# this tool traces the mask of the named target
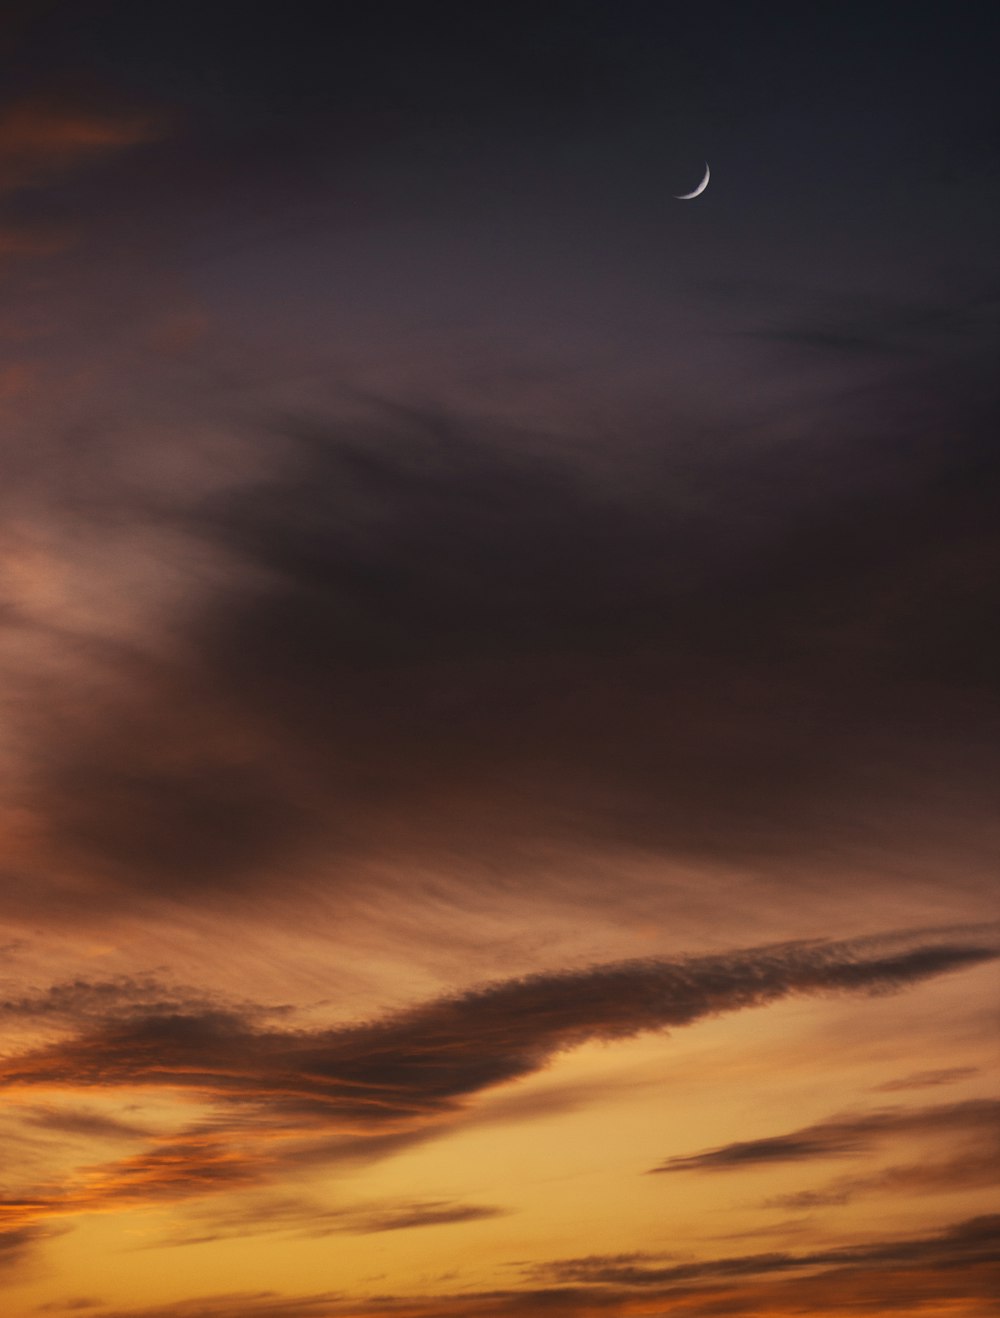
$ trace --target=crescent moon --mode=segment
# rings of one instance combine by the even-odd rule
[[[706,160],[704,177],[694,190],[686,194],[675,194],[676,199],[683,200],[687,200],[695,198],[702,194],[708,186],[710,178],[710,168]]]

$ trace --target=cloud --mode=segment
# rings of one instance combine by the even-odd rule
[[[1000,1141],[994,1128],[979,1148],[970,1143],[963,1152],[947,1159],[928,1160],[913,1164],[892,1165],[869,1174],[839,1177],[819,1189],[799,1191],[777,1196],[767,1201],[767,1206],[798,1209],[846,1205],[862,1195],[879,1194],[912,1196],[922,1194],[951,1193],[962,1190],[994,1188],[996,1181],[995,1166],[1000,1154]]]
[[[496,1206],[463,1203],[449,1200],[407,1200],[334,1208],[304,1197],[249,1192],[227,1201],[225,1205],[213,1204],[196,1208],[186,1216],[184,1227],[156,1244],[185,1245],[246,1236],[278,1233],[296,1238],[321,1238],[335,1234],[366,1235],[487,1220],[506,1215],[508,1210]]]
[[[874,1087],[873,1092],[897,1092],[926,1087],[933,1087],[954,1083],[971,1077],[979,1073],[980,1067],[955,1067],[916,1072],[884,1083]]]
[[[92,1297],[75,1297],[62,1301],[54,1301],[39,1306],[37,1311],[42,1313],[51,1312],[55,1313],[66,1312],[74,1312],[101,1307],[102,1301]]]
[[[7,1272],[18,1273],[25,1263],[44,1242],[61,1233],[66,1229],[52,1222],[37,1220],[45,1214],[35,1210],[38,1206],[28,1206],[23,1209],[19,1202],[0,1198],[0,1275]]]
[[[798,1254],[780,1252],[735,1256],[688,1263],[650,1264],[646,1262],[620,1262],[603,1257],[587,1258],[546,1264],[537,1269],[537,1275],[553,1280],[643,1287],[711,1278],[746,1275],[761,1276],[771,1273],[841,1266],[889,1267],[915,1258],[924,1262],[939,1259],[951,1267],[956,1257],[973,1261],[981,1258],[996,1259],[998,1255],[996,1230],[1000,1217],[988,1216],[963,1222],[936,1237],[888,1241],[824,1249]]]
[[[992,1302],[997,1278],[997,1217],[969,1219],[931,1234],[807,1252],[734,1256],[681,1264],[651,1265],[645,1256],[622,1256],[556,1261],[529,1269],[524,1288],[426,1296],[388,1296],[349,1301],[331,1293],[287,1298],[270,1293],[219,1295],[169,1306],[169,1318],[374,1318],[517,1318],[549,1313],[585,1318],[604,1314],[627,1315],[650,1314],[652,1304],[669,1305],[669,1313],[699,1318],[716,1315],[801,1314],[804,1308],[830,1314],[910,1314],[935,1304],[947,1304],[949,1312],[972,1318]],[[115,1310],[104,1318],[168,1318],[167,1308]]]
[[[916,1163],[885,1166],[873,1171],[839,1176],[823,1187],[778,1195],[768,1200],[766,1206],[799,1210],[846,1204],[862,1194],[911,1195],[990,1187],[996,1178],[992,1170],[1000,1158],[1000,1102],[978,1099],[937,1106],[884,1109],[835,1117],[779,1136],[733,1143],[694,1154],[673,1156],[651,1171],[655,1173],[710,1172],[735,1172],[774,1165],[828,1160],[869,1154],[877,1147],[901,1138],[921,1138],[933,1142],[934,1154]],[[942,1158],[941,1143],[950,1142],[956,1151]]]
[[[46,183],[58,175],[129,147],[152,140],[163,131],[154,116],[146,112],[101,109],[95,106],[72,104],[38,96],[0,106],[0,194]]]
[[[148,1128],[99,1111],[74,1106],[69,1108],[39,1107],[21,1109],[18,1114],[22,1123],[49,1131],[87,1137],[122,1139],[148,1138],[152,1132]]]
[[[997,949],[976,943],[896,938],[842,943],[798,943],[674,961],[652,959],[502,981],[371,1021],[328,1029],[304,1029],[260,1007],[210,1006],[182,993],[167,994],[158,1009],[148,996],[155,983],[119,980],[120,1002],[104,983],[96,995],[83,983],[35,1003],[81,1006],[77,1029],[59,1040],[10,1055],[0,1063],[0,1085],[16,1096],[37,1090],[143,1088],[174,1093],[210,1106],[210,1113],[185,1128],[149,1138],[142,1149],[116,1160],[85,1166],[57,1187],[41,1186],[5,1207],[6,1221],[17,1229],[79,1214],[224,1196],[233,1191],[253,1196],[291,1170],[378,1160],[496,1114],[472,1105],[478,1095],[541,1071],[557,1054],[592,1040],[624,1039],[803,994],[891,992],[998,957]],[[315,1215],[314,1228],[368,1233],[477,1220],[503,1211],[498,1207],[420,1200]],[[800,1133],[781,1150],[784,1157],[797,1156],[804,1139],[834,1149],[873,1138],[887,1129],[934,1129],[987,1120],[989,1105],[971,1103],[941,1110],[876,1115]],[[34,1110],[35,1123],[76,1135],[136,1135],[136,1131],[83,1110]],[[219,1220],[207,1219],[200,1240],[226,1231],[225,1211]],[[257,1204],[251,1196],[239,1214],[246,1229]],[[276,1217],[265,1200],[260,1218],[266,1230]],[[290,1222],[287,1204],[277,1216],[282,1228]]]
[[[96,1180],[86,1198],[95,1207],[133,1203],[142,1205],[183,1199],[251,1184],[267,1173],[267,1160],[259,1155],[252,1159],[234,1141],[188,1132],[176,1138],[160,1140],[142,1152],[117,1162],[89,1169]],[[80,1205],[71,1193],[65,1201],[67,1207],[80,1212]]]
[[[17,1226],[10,1228],[0,1228],[0,1268],[5,1268],[19,1261],[22,1255],[35,1245],[37,1241],[47,1233],[43,1229],[32,1226]]]
[[[145,903],[218,901],[235,892],[265,895],[273,877],[321,870],[325,894],[373,882],[369,865],[406,857],[408,872],[432,864],[474,890],[486,866],[513,887],[542,849],[633,848],[681,859],[754,866],[776,884],[808,857],[810,873],[837,863],[841,847],[894,845],[926,854],[980,844],[993,752],[981,728],[995,665],[984,600],[998,556],[984,399],[970,389],[960,439],[947,444],[895,416],[877,444],[866,429],[770,453],[694,444],[684,430],[656,445],[638,430],[612,451],[427,411],[384,404],[364,420],[280,422],[258,443],[254,477],[227,488],[170,494],[116,482],[114,454],[50,464],[70,486],[64,494],[96,539],[119,537],[131,560],[154,533],[199,566],[183,604],[136,648],[95,636],[73,638],[76,668],[28,672],[33,720],[23,796],[33,824],[27,859],[39,883],[11,885],[10,901],[81,919]],[[54,893],[53,874],[75,875]]]
[[[998,333],[997,311],[1000,306],[1000,296],[994,287],[964,296],[945,298],[939,302],[881,301],[870,297],[852,300],[846,298],[805,315],[797,322],[755,331],[757,337],[827,352],[877,356],[899,353],[925,353],[931,348],[950,345],[964,349],[981,344]]]
[[[101,1318],[201,1318],[240,1318],[244,1314],[249,1318],[325,1318],[338,1302],[343,1303],[342,1293],[329,1291],[302,1296],[282,1296],[273,1291],[254,1291],[250,1292],[236,1292],[171,1303],[168,1307],[158,1307],[110,1311]]]
[[[14,996],[0,998],[0,1019],[30,1022],[35,1025],[78,1026],[88,1021],[106,1022],[156,1014],[162,1016],[191,1016],[216,1012],[235,1013],[244,1019],[263,1012],[268,1015],[284,1015],[289,1010],[284,1005],[264,1008],[246,1001],[233,1002],[191,987],[167,982],[151,975],[120,975],[101,979],[78,978],[58,982],[43,989],[26,989]]]
[[[370,1234],[429,1226],[453,1224],[488,1219],[503,1215],[506,1210],[491,1206],[463,1204],[446,1201],[432,1201],[400,1205],[364,1214],[352,1215],[346,1228],[356,1234]]]
[[[77,1086],[150,1085],[189,1090],[229,1103],[262,1103],[378,1131],[446,1115],[468,1096],[540,1070],[554,1054],[594,1039],[627,1038],[644,1031],[681,1026],[728,1011],[764,1005],[795,994],[890,991],[996,958],[996,950],[982,943],[943,942],[879,947],[869,941],[857,943],[802,943],[678,961],[635,961],[508,981],[441,999],[368,1024],[314,1031],[268,1028],[230,1009],[138,1011],[57,1043],[5,1059],[0,1072],[0,1084],[18,1089],[72,1082]]]
[[[1000,1103],[987,1100],[971,1100],[937,1107],[888,1109],[837,1117],[778,1136],[733,1143],[699,1153],[672,1157],[653,1169],[654,1174],[699,1171],[729,1171],[764,1165],[857,1155],[866,1151],[878,1142],[899,1135],[939,1135],[977,1131],[981,1133],[996,1132],[1000,1127]]]

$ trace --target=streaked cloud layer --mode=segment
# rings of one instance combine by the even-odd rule
[[[696,1315],[760,1313],[762,1304],[775,1314],[801,1312],[802,1303],[822,1305],[824,1313],[907,1313],[915,1303],[933,1313],[938,1302],[959,1313],[982,1313],[992,1297],[997,1274],[996,1217],[960,1222],[937,1235],[888,1240],[873,1246],[840,1248],[817,1253],[733,1256],[705,1265],[656,1266],[645,1260],[599,1257],[555,1262],[543,1269],[548,1285],[516,1291],[409,1299],[395,1296],[358,1305],[332,1294],[283,1299],[273,1295],[235,1294],[173,1310],[173,1314],[225,1318],[240,1314],[287,1318],[297,1315],[404,1315],[420,1318],[434,1314],[488,1315],[492,1318],[514,1318],[521,1314],[546,1312],[580,1315],[649,1313],[649,1304],[669,1304],[673,1312]],[[112,1318],[165,1318],[167,1309],[117,1310]]]
[[[0,1004],[4,1014],[60,1024],[60,1039],[7,1058],[0,1067],[0,1086],[14,1097],[21,1128],[146,1145],[138,1152],[77,1169],[57,1188],[37,1185],[4,1200],[5,1247],[15,1257],[65,1218],[275,1186],[290,1169],[372,1163],[476,1123],[475,1096],[522,1080],[548,1066],[554,1057],[594,1040],[617,1041],[803,995],[901,992],[913,984],[996,960],[1000,950],[984,941],[921,941],[901,937],[847,943],[802,943],[671,962],[653,959],[508,981],[429,1002],[384,1019],[319,1031],[281,1020],[288,1010],[196,1000],[186,991],[161,990],[154,982],[72,982],[30,998]],[[901,1134],[996,1131],[998,1108],[982,1100],[934,1107],[884,1110],[822,1122],[798,1132],[671,1159],[657,1171],[709,1170],[858,1153],[868,1144]],[[489,1219],[505,1211],[501,1207],[428,1200],[334,1210],[272,1193],[223,1209],[181,1240],[198,1244],[234,1231],[299,1231],[316,1238],[332,1231],[374,1233]],[[209,1106],[202,1119],[167,1133],[81,1107],[23,1105],[28,1095],[113,1094],[116,1089],[166,1091]]]

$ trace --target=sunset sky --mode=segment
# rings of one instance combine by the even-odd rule
[[[1000,599],[1000,113],[995,6],[574,0],[241,4],[220,0],[10,0],[0,8],[0,1297],[1,1318],[757,1318],[993,1315],[998,1278]]]

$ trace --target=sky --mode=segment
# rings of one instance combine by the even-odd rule
[[[782,1318],[786,1315],[987,1318],[998,1286],[998,708],[1000,121],[992,5],[609,2],[288,4],[8,0],[0,16],[0,1278],[4,1318]]]

